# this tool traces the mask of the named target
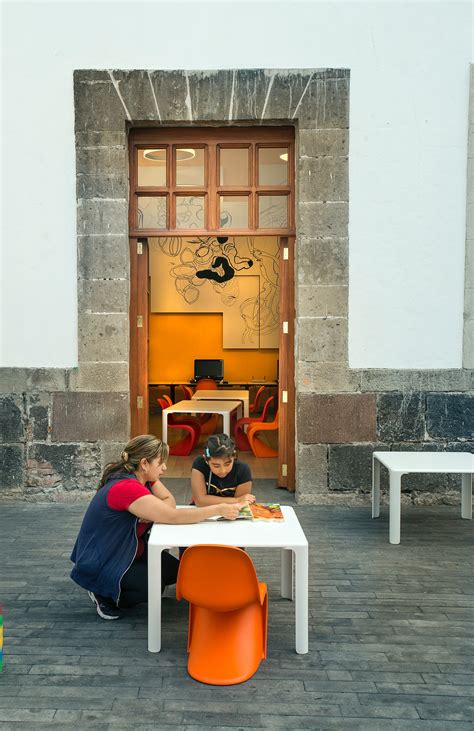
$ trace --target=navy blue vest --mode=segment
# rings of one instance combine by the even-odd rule
[[[107,497],[110,489],[119,481],[126,479],[136,480],[135,475],[124,472],[114,474],[94,496],[85,514],[71,557],[75,565],[71,572],[71,578],[83,588],[105,597],[111,598],[118,603],[120,596],[120,584],[122,577],[134,560],[138,544],[137,531],[138,518],[129,512],[111,509],[107,503]]]

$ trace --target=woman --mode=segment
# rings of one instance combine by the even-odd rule
[[[106,465],[99,487],[86,512],[71,557],[75,565],[70,577],[88,592],[101,618],[109,620],[121,618],[120,609],[147,601],[147,553],[146,538],[154,522],[170,524],[188,524],[200,522],[210,517],[219,516],[232,520],[238,516],[241,504],[220,503],[201,508],[176,509],[176,503],[172,495],[161,482],[169,452],[168,446],[152,435],[134,437],[126,446],[119,461]],[[162,587],[176,582],[179,561],[168,553],[162,552]]]

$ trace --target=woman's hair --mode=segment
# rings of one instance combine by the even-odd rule
[[[228,436],[224,434],[214,434],[209,436],[204,449],[204,458],[208,459],[213,457],[217,458],[234,457],[236,456],[236,447],[234,441]]]
[[[145,458],[150,461],[159,456],[161,462],[166,462],[169,454],[169,449],[168,445],[152,435],[142,435],[132,438],[126,445],[120,456],[120,460],[106,465],[102,475],[98,490],[102,487],[113,473],[124,472],[133,473],[138,469],[141,459]]]

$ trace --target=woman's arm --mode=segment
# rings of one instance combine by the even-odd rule
[[[207,495],[207,491],[204,476],[199,470],[193,468],[192,471],[191,480],[192,496],[195,503],[198,507],[212,506],[224,503],[231,504],[242,503],[243,499],[238,499],[234,497],[223,497],[216,495]]]
[[[239,484],[236,489],[234,494],[236,498],[240,500],[244,500],[249,503],[254,503],[256,500],[255,496],[252,493],[252,480],[244,483]]]
[[[167,489],[161,481],[155,481],[151,487],[152,494],[166,502],[167,505],[170,505],[175,508],[176,506],[176,501],[174,497],[171,492]]]
[[[228,504],[222,503],[201,508],[188,508],[178,509],[166,503],[168,502],[152,495],[139,497],[128,506],[128,511],[137,517],[145,521],[169,524],[189,524],[201,522],[211,517],[220,516],[224,517],[230,520],[236,519],[243,503]]]

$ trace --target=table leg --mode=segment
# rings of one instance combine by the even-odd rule
[[[243,403],[244,413],[244,418],[249,418],[249,398],[245,399]]]
[[[308,653],[308,546],[295,548],[295,619],[296,651],[299,655]]]
[[[148,545],[148,650],[151,652],[159,652],[161,649],[161,560],[162,548]]]
[[[162,441],[167,444],[167,423],[168,415],[166,410],[163,410],[162,415]]]
[[[401,506],[401,481],[402,473],[389,471],[390,485],[390,502],[389,525],[389,542],[392,544],[400,544],[400,539]]]
[[[227,413],[223,413],[223,430],[226,435],[231,436],[230,427],[230,412],[225,412]]]
[[[372,518],[378,518],[380,515],[380,462],[373,455],[372,460]]]
[[[462,476],[462,489],[461,512],[461,517],[464,519],[472,519],[472,475],[469,473],[463,473]]]
[[[293,553],[291,549],[281,548],[281,597],[289,599],[293,599]]]

